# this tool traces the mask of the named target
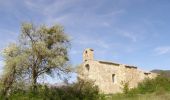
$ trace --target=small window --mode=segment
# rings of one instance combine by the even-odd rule
[[[90,66],[91,65],[87,64],[85,66],[88,71],[90,70]]]
[[[84,52],[87,54],[87,51]]]
[[[149,73],[145,72],[144,74],[147,76],[152,73]]]
[[[115,74],[112,74],[112,82],[115,83]]]

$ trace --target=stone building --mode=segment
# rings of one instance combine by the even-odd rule
[[[127,83],[129,84],[129,88],[133,88],[137,86],[139,82],[140,82],[146,78],[154,78],[158,75],[157,74],[149,72],[146,72],[139,69],[135,66],[123,64],[116,63],[112,62],[104,61],[100,61],[94,60],[94,50],[92,49],[86,49],[83,53],[83,64],[82,62],[80,69],[81,67],[81,72],[79,72],[78,76],[79,78],[93,80],[96,86],[97,85],[99,88],[100,92],[107,94],[114,93],[122,92],[123,84]]]

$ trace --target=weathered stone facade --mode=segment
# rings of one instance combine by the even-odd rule
[[[91,49],[86,49],[83,53],[83,62],[81,66],[81,73],[79,73],[78,77],[84,79],[89,79],[94,81],[95,83],[99,88],[100,92],[108,94],[111,93],[115,93],[122,92],[123,84],[127,83],[128,81],[129,85],[129,88],[133,88],[137,86],[137,84],[143,80],[143,79],[148,78],[154,78],[158,75],[157,74],[149,72],[145,72],[141,70],[139,70],[136,66],[132,66],[123,64],[115,63],[111,62],[101,61],[94,60],[94,51]]]

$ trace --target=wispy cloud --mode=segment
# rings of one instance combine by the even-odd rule
[[[132,41],[132,42],[136,42],[139,34],[129,30],[120,29],[116,29],[115,33],[119,35]]]
[[[4,34],[11,35],[16,35],[16,33],[9,30],[4,29],[0,29],[0,34]]]
[[[55,23],[57,22],[62,23],[62,24],[67,22],[69,18],[71,21],[73,13],[73,12],[71,13],[69,12],[70,8],[75,7],[76,7],[76,4],[80,1],[76,0],[68,0],[70,1],[66,0],[58,0],[51,2],[36,2],[33,0],[26,0],[25,3],[27,8],[32,11],[36,12],[42,15],[43,17],[44,15],[44,22],[48,24]]]
[[[153,50],[159,55],[168,54],[170,53],[170,46],[161,46],[163,47],[158,47]]]
[[[77,4],[75,3],[78,3],[78,0],[68,0],[70,1],[66,0],[64,0],[60,1],[62,0],[57,0],[50,2],[51,1],[46,1],[42,2],[42,1],[27,0],[24,2],[27,6],[27,8],[31,9],[29,10],[38,11],[36,12],[41,13],[47,16],[52,16],[56,14],[60,13],[69,8]]]
[[[16,42],[16,37],[17,39],[18,34],[12,31],[11,31],[4,29],[0,29],[0,37],[4,37],[1,39],[0,40],[0,50],[6,46],[7,44]]]
[[[112,44],[105,41],[103,41],[105,40],[100,37],[95,37],[95,38],[88,35],[81,35],[80,37],[80,34],[77,38],[76,37],[74,41],[73,39],[73,43],[77,44],[81,46],[86,46],[84,47],[89,46],[97,47],[105,49],[109,49],[109,48]]]
[[[137,37],[133,34],[135,33],[129,32],[124,32],[121,34],[125,37],[130,39],[131,41],[136,42],[137,41]]]
[[[87,34],[77,34],[77,36],[75,37],[73,37],[72,43],[73,47],[70,53],[71,55],[75,57],[76,56],[80,58],[84,49],[89,48],[91,48],[95,50],[95,54],[99,55],[103,57],[105,57],[106,56],[108,51],[114,47],[114,43],[110,43],[100,36],[96,36],[94,39],[94,37]]]
[[[99,1],[95,2],[95,0],[90,3],[87,2],[89,1],[81,1],[81,2],[78,0],[58,0],[51,2],[36,2],[33,0],[26,0],[25,3],[26,7],[30,10],[38,13],[45,17],[44,18],[43,22],[47,23],[48,24],[55,23],[57,22],[66,25],[77,25],[77,26],[81,24],[82,25],[90,27],[95,27],[102,26],[106,27],[110,26],[110,20],[116,19],[115,17],[124,13],[125,11],[120,8],[121,9],[114,9],[111,11],[106,12],[108,13],[95,13],[99,10],[103,10],[100,7],[104,5],[102,1]],[[88,3],[88,5],[84,5]]]

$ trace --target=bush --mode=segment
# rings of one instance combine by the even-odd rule
[[[123,92],[124,94],[128,94],[129,90],[129,82],[127,82],[123,84]]]
[[[136,100],[140,99],[141,100],[145,100],[149,98],[149,100],[170,100],[170,94],[169,96],[170,90],[170,79],[169,77],[165,77],[161,75],[159,76],[154,79],[146,79],[140,83],[139,83],[137,87],[132,89],[129,89],[129,85],[128,82],[122,82],[123,87],[122,89],[123,93],[111,94],[113,95],[108,96],[108,99],[111,100]]]
[[[100,94],[99,93],[98,87],[93,84],[94,83],[90,81],[86,81],[80,80],[76,83],[75,83],[65,86],[60,87],[56,87],[52,86],[50,87],[46,85],[38,85],[37,87],[37,91],[35,92],[32,91],[32,89],[26,90],[16,90],[12,91],[8,98],[10,99],[8,100],[31,100],[29,99],[34,100],[103,100],[105,98],[104,95]]]
[[[158,93],[162,92],[161,93],[168,91],[170,91],[170,79],[166,77],[160,76],[159,76],[154,79],[146,79],[142,82],[137,85],[139,86],[135,88],[130,90],[129,93],[132,94],[141,94],[152,93],[156,92]]]

